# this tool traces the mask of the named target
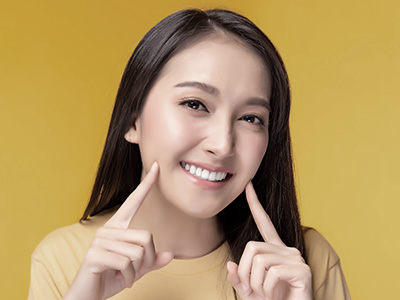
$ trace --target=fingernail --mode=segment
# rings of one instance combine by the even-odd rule
[[[154,161],[151,167],[151,169],[153,169],[158,166],[158,162],[156,161]]]

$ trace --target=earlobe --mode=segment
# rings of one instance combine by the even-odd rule
[[[134,126],[133,126],[126,132],[124,136],[125,140],[131,143],[138,144],[140,139],[139,136],[139,131],[136,125]]]

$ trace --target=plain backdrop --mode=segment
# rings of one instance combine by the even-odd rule
[[[400,2],[385,0],[318,1],[308,0],[187,1],[183,0],[112,1],[76,0],[67,1],[40,0],[36,1],[2,1],[0,12],[0,289],[2,299],[25,299],[28,291],[31,253],[43,237],[56,228],[77,222],[87,202],[104,142],[117,87],[126,62],[135,46],[147,30],[166,15],[176,10],[195,6],[203,8],[226,7],[246,15],[262,28],[277,46],[286,64],[292,84],[293,106],[291,121],[297,184],[303,223],[316,228],[328,239],[339,254],[353,299],[394,299],[398,289],[400,258],[399,220],[400,216],[400,159],[399,122],[400,104]]]

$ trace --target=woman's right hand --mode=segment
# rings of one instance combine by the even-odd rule
[[[145,274],[153,270],[158,269],[168,264],[173,258],[173,254],[169,252],[156,252],[151,233],[147,231],[141,230],[129,229],[129,224],[150,190],[158,178],[159,168],[157,163],[155,162],[144,179],[126,200],[113,216],[106,222],[104,226],[98,229],[81,266],[72,284],[63,299],[79,299],[92,300],[106,299],[120,292],[125,288],[129,288],[139,279]]]

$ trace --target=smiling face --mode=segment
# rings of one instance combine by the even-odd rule
[[[158,161],[160,168],[159,180],[150,195],[158,201],[196,218],[210,218],[217,214],[237,197],[255,174],[266,151],[268,143],[268,134],[270,83],[268,72],[260,58],[229,35],[217,34],[206,38],[187,47],[169,60],[150,91],[141,114],[125,137],[130,142],[139,144],[143,166],[143,176],[147,173],[153,161]]]

